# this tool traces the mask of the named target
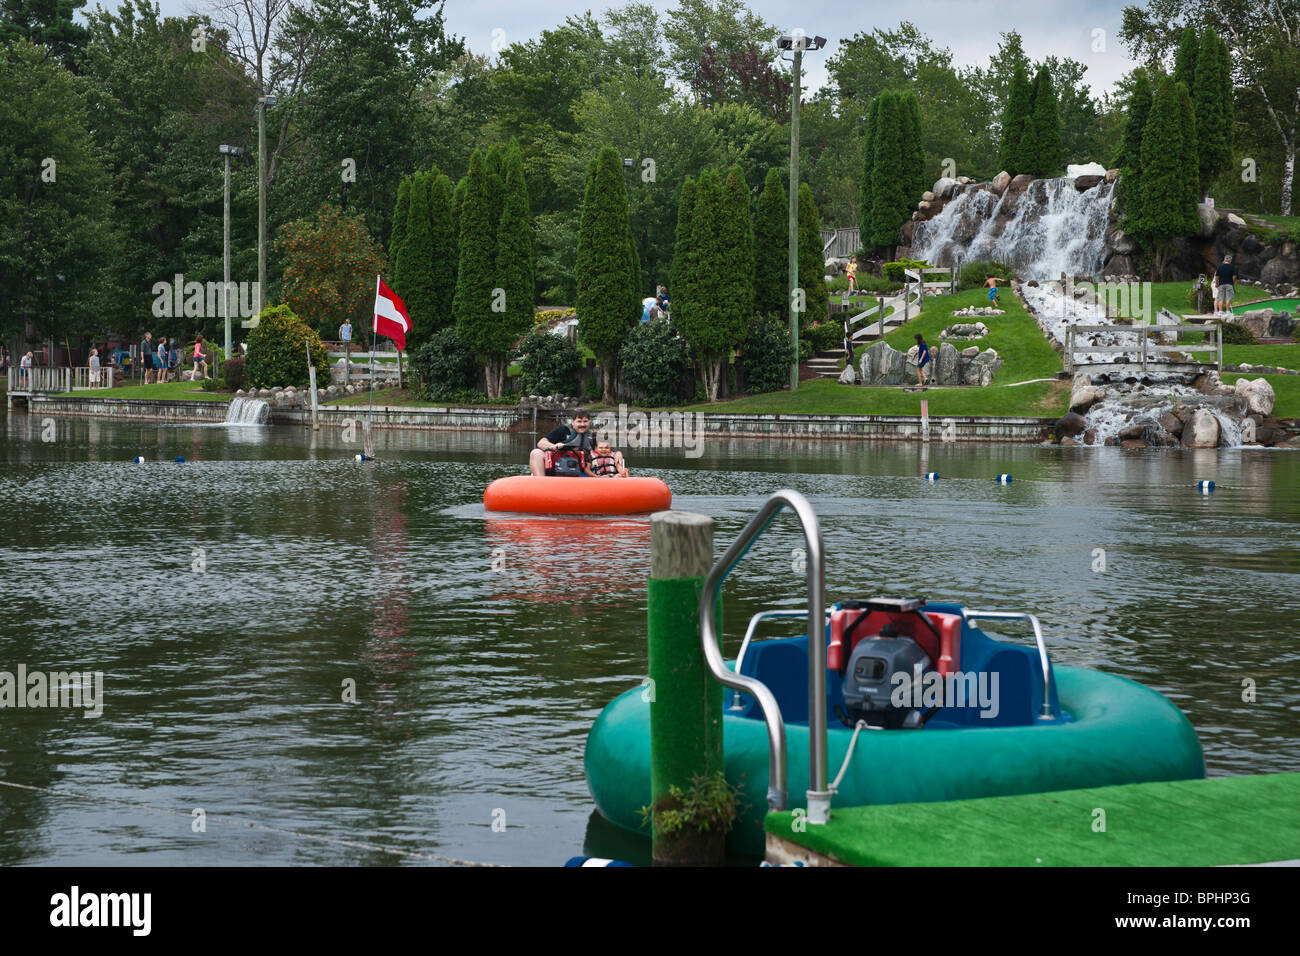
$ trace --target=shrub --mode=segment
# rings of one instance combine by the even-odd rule
[[[535,325],[545,325],[557,320],[566,318],[570,318],[576,315],[576,309],[571,308],[546,310],[537,312],[534,317],[534,321]]]
[[[309,380],[306,363],[309,350],[312,364],[317,370],[318,382],[329,382],[329,355],[317,334],[286,305],[263,308],[259,318],[259,325],[250,333],[244,369],[248,382],[255,388],[298,387],[306,385]]]
[[[670,322],[660,320],[640,324],[631,331],[619,352],[624,384],[639,394],[646,405],[659,406],[678,404],[686,396],[683,390],[692,360],[692,351],[685,339],[678,335]]]
[[[463,344],[454,328],[445,328],[434,333],[429,340],[411,355],[411,368],[420,381],[418,392],[423,398],[441,401],[466,401],[466,395],[480,383],[481,369],[471,351]]]
[[[843,347],[844,332],[842,321],[830,320],[814,325],[805,333],[815,352],[832,351]]]
[[[1222,344],[1227,345],[1259,345],[1258,339],[1249,329],[1239,323],[1219,320],[1215,323],[1222,330]]]
[[[746,390],[753,394],[780,390],[789,384],[792,353],[789,324],[777,313],[768,313],[755,316],[743,345],[741,363]]]
[[[246,376],[244,358],[238,356],[225,361],[221,366],[221,377],[227,389],[237,390],[243,388]],[[323,385],[328,385],[327,380]]]
[[[582,366],[582,360],[578,349],[563,336],[541,329],[535,329],[523,340],[516,353],[519,362],[521,387],[526,394],[557,394],[567,396],[576,394],[578,389],[578,373]]]
[[[1012,278],[1012,272],[1007,266],[993,261],[977,260],[963,264],[959,276],[959,292],[982,286],[989,274],[1001,279],[1008,279]]]
[[[924,260],[899,260],[894,262],[883,263],[881,268],[884,279],[893,283],[896,288],[905,281],[904,270],[925,267],[929,264]]]
[[[798,339],[798,360],[799,364],[806,364],[813,356],[813,348],[811,342],[805,338]]]

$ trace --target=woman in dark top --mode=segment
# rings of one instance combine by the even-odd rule
[[[917,366],[918,386],[925,386],[928,373],[928,366],[931,360],[929,349],[921,333],[916,333],[915,338],[917,346]]]

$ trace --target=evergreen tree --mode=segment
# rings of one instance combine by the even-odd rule
[[[452,188],[449,178],[439,173],[429,188],[429,218],[431,230],[433,293],[430,324],[424,328],[413,329],[418,344],[426,342],[433,332],[454,326],[453,304],[456,287],[456,238],[454,232],[454,220],[451,212]]]
[[[633,244],[628,215],[628,202],[621,157],[613,147],[605,147],[589,166],[580,221],[575,273],[580,337],[596,354],[604,369],[604,402],[614,401],[613,381],[617,368],[618,352],[628,332],[639,320],[639,261]]]
[[[1030,111],[1032,90],[1029,80],[1023,66],[1017,62],[1010,84],[1008,97],[1002,118],[1000,145],[1000,161],[1002,168],[1013,176],[1023,173],[1020,151],[1021,142]]]
[[[759,313],[786,314],[789,306],[788,259],[789,239],[788,199],[779,169],[769,168],[763,190],[758,199],[754,230],[755,286],[754,310]]]
[[[1141,146],[1141,188],[1129,201],[1128,228],[1154,256],[1156,277],[1162,276],[1169,257],[1169,241],[1175,237],[1195,234],[1199,224],[1194,203],[1188,201],[1187,180],[1190,171],[1185,161],[1183,119],[1178,88],[1172,78],[1164,77],[1153,99]]]
[[[503,150],[499,145],[493,144],[487,151],[485,157],[485,170],[488,176],[489,192],[491,202],[490,213],[494,240],[496,229],[498,225],[504,208],[505,188],[505,171]]]
[[[1220,53],[1222,42],[1213,29],[1207,28],[1203,33],[1197,60],[1197,68],[1192,92],[1196,123],[1196,136],[1200,197],[1206,196],[1212,183],[1230,166],[1232,158],[1231,151],[1230,121],[1223,108],[1225,98],[1230,98],[1230,77],[1222,73],[1224,61]]]
[[[1197,132],[1195,111],[1189,91],[1182,83],[1177,83],[1180,128],[1183,136],[1183,161],[1185,201],[1194,209],[1201,199],[1199,184],[1200,171],[1199,160],[1199,151],[1196,147]]]
[[[1216,50],[1218,65],[1217,71],[1221,81],[1220,122],[1225,131],[1229,153],[1228,167],[1232,165],[1232,151],[1234,147],[1234,135],[1236,120],[1236,112],[1234,98],[1233,61],[1227,42],[1216,34]]]
[[[459,261],[453,311],[458,338],[482,360],[495,349],[494,320],[492,306],[496,258],[495,229],[490,220],[492,203],[483,153],[476,149],[470,159],[466,189],[459,216],[460,234],[458,246]]]
[[[696,268],[692,229],[693,212],[697,194],[697,183],[688,175],[680,191],[673,254],[670,270],[670,291],[672,299],[672,312],[675,324],[680,320],[684,310],[689,311],[693,300]]]
[[[450,212],[452,252],[452,260],[458,271],[459,265],[459,251],[461,211],[468,188],[468,176],[463,176],[458,182],[451,196]]]
[[[732,308],[719,293],[732,269],[732,250],[727,247],[723,235],[725,214],[724,186],[715,170],[703,171],[697,186],[690,224],[694,275],[688,286],[684,311],[674,306],[674,323],[697,355],[707,401],[715,401],[718,395],[721,360],[735,344],[731,342],[728,321]],[[674,291],[675,302],[680,293]]]
[[[720,303],[718,339],[722,346],[720,375],[727,372],[731,354],[743,344],[749,324],[753,321],[755,297],[755,233],[749,191],[743,171],[739,165],[733,165],[727,174],[723,187],[719,241],[728,254],[728,263],[716,292]]]
[[[1176,83],[1182,83],[1190,90],[1194,88],[1195,76],[1198,66],[1198,60],[1201,44],[1194,27],[1189,23],[1185,28],[1175,55],[1175,62],[1173,78]]]
[[[1141,201],[1140,196],[1142,177],[1141,149],[1144,132],[1152,106],[1152,90],[1146,71],[1139,68],[1135,73],[1134,81],[1128,104],[1126,124],[1122,143],[1115,165],[1121,172],[1121,185],[1126,212],[1125,228],[1130,228],[1128,222],[1137,216]]]
[[[876,155],[877,129],[880,107],[880,96],[876,95],[872,100],[867,113],[863,152],[863,164],[859,202],[861,222],[860,229],[860,243],[864,249],[874,244],[873,238],[874,232],[873,221],[874,185]]]
[[[1049,71],[1044,64],[1039,70],[1035,78],[1031,97],[1032,105],[1021,142],[1020,157],[1023,167],[1020,172],[1029,174],[1037,178],[1053,175],[1061,169],[1061,127],[1057,99]]]
[[[809,184],[803,183],[799,187],[798,202],[798,270],[799,286],[804,290],[806,310],[801,319],[801,327],[809,322],[821,322],[827,317],[829,294],[824,278],[825,272],[825,261],[822,254],[822,245],[819,216]],[[893,239],[889,244],[896,242],[899,225],[895,226]]]
[[[900,112],[900,97],[891,90],[881,94],[876,133],[875,164],[872,178],[871,245],[893,247],[897,244],[900,227],[909,217],[912,206],[907,197],[907,192],[900,165],[903,152],[902,123]],[[802,197],[800,203],[800,285],[803,286],[804,258],[803,247],[806,243],[803,230]],[[825,265],[821,262],[815,271],[820,280]],[[821,247],[818,239],[817,250],[819,256]]]
[[[389,283],[395,289],[399,281],[397,267],[399,252],[404,240],[409,209],[411,178],[405,176],[399,185],[388,246],[388,260],[390,264]]]
[[[1127,116],[1120,151],[1115,160],[1115,167],[1121,170],[1126,177],[1134,175],[1139,171],[1142,137],[1152,104],[1152,91],[1146,70],[1140,68],[1134,71],[1133,85],[1127,106]]]
[[[903,123],[903,151],[901,164],[909,202],[913,204],[920,200],[921,196],[927,189],[925,178],[925,156],[918,98],[911,90],[903,94],[901,102],[901,116]]]
[[[409,194],[408,215],[404,239],[398,252],[397,275],[401,284],[392,288],[406,303],[411,323],[411,336],[415,345],[426,339],[436,324],[436,289],[433,230],[430,214],[430,188],[437,175],[435,171],[414,174]]]
[[[521,152],[517,142],[513,139],[505,153],[506,182],[502,213],[497,232],[496,273],[497,287],[504,292],[501,312],[496,302],[493,307],[493,328],[488,355],[488,392],[490,399],[500,397],[504,390],[508,353],[515,343],[532,328],[534,312],[534,281],[531,234],[531,218]]]

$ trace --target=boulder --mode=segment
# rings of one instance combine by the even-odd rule
[[[1300,324],[1300,319],[1293,315],[1282,311],[1274,311],[1267,330],[1267,336],[1272,337],[1290,339],[1294,335],[1297,325]]]
[[[1117,435],[1121,440],[1136,439],[1143,439],[1145,444],[1145,437],[1149,429],[1157,428],[1157,423],[1149,417],[1143,416],[1134,419],[1131,423],[1119,431]]]
[[[936,384],[949,386],[962,384],[961,363],[960,355],[954,346],[945,342],[935,351],[934,366],[931,371]]]
[[[980,350],[978,346],[971,346],[961,350],[960,354],[962,358],[968,360],[972,359],[979,354]]]
[[[929,201],[923,200],[918,203],[918,211],[924,213],[930,210],[932,203]]]
[[[1067,437],[1080,434],[1087,429],[1087,424],[1083,416],[1073,412],[1069,412],[1057,421],[1054,427],[1054,433],[1063,445]]]
[[[1095,444],[1098,433],[1097,429],[1094,427],[1086,430],[1083,437],[1085,444],[1090,445]]]
[[[1083,164],[1071,164],[1067,166],[1066,173],[1066,177],[1076,179],[1083,176],[1096,176],[1100,178],[1106,176],[1107,172],[1106,168],[1100,164],[1095,162]]]
[[[1131,255],[1136,248],[1136,242],[1122,230],[1117,229],[1112,232],[1109,238],[1109,244],[1111,249],[1117,254],[1126,256]]]
[[[907,245],[911,244],[913,234],[915,226],[915,221],[909,220],[903,224],[901,231],[901,237],[903,244]]]
[[[990,368],[995,371],[1002,367],[1003,363],[998,354],[993,348],[987,348],[976,356],[975,361],[986,365]]]
[[[948,197],[958,184],[956,179],[947,177],[943,177],[936,181],[931,191],[936,199],[943,199]]]
[[[1095,187],[1104,181],[1103,175],[1084,175],[1076,178],[1074,184],[1077,191],[1083,192]]]
[[[1170,435],[1177,436],[1181,434],[1184,426],[1183,421],[1171,411],[1163,414],[1159,421],[1160,426]]]
[[[842,371],[838,379],[839,383],[850,385],[856,384],[857,375],[851,363],[848,363]]]
[[[1238,227],[1243,227],[1247,225],[1245,221],[1234,213],[1230,213],[1226,214],[1227,221],[1232,225]]]
[[[1071,392],[1069,407],[1071,411],[1082,415],[1107,396],[1107,389],[1091,385],[1086,385],[1081,387],[1077,387]]]
[[[1066,436],[1060,438],[1059,444],[1064,447],[1072,447],[1079,446],[1081,443],[1072,437]]]
[[[1003,170],[991,181],[991,191],[1000,198],[1007,188],[1012,178],[1008,171]]]
[[[1246,233],[1240,240],[1240,251],[1248,255],[1253,255],[1259,253],[1264,247],[1263,243],[1254,235],[1250,233]]]
[[[1181,446],[1188,448],[1212,448],[1217,447],[1220,435],[1220,427],[1217,419],[1207,408],[1196,408],[1185,425],[1181,437]]]
[[[922,194],[921,199],[923,201],[930,202],[937,198],[933,191],[927,190]]]
[[[1120,447],[1127,448],[1143,448],[1150,447],[1149,443],[1145,440],[1140,438],[1132,438],[1128,439],[1121,439],[1120,443]]]
[[[1238,320],[1238,324],[1250,331],[1257,339],[1266,336],[1274,315],[1271,309],[1258,309],[1243,313]]]
[[[1243,378],[1237,380],[1234,386],[1236,394],[1244,398],[1248,412],[1266,417],[1271,414],[1275,403],[1275,394],[1272,386],[1267,379],[1261,378],[1250,381]]]
[[[1278,255],[1268,261],[1261,270],[1260,279],[1265,285],[1279,285],[1300,282],[1300,261],[1283,255]]]
[[[904,353],[899,352],[882,340],[874,343],[863,352],[859,365],[862,384],[873,386],[903,385],[906,380],[906,359]]]
[[[1105,174],[1105,181],[1108,183],[1113,183],[1120,177],[1120,169],[1108,169]]]

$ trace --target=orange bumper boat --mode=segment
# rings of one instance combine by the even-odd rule
[[[490,484],[484,492],[484,505],[487,511],[538,514],[592,515],[645,513],[671,509],[672,493],[662,479],[647,477],[604,478],[542,477],[528,475],[500,478]]]

